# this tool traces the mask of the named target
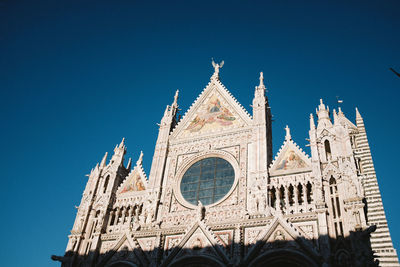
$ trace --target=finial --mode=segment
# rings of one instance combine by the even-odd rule
[[[259,87],[264,87],[265,86],[264,83],[264,79],[263,72],[260,72],[260,78],[259,76],[260,82]]]
[[[219,63],[215,63],[213,57],[212,59],[212,65],[214,68],[214,72],[211,78],[219,79],[219,69],[223,67],[224,63],[224,61],[220,61],[222,62],[218,64]]]
[[[287,141],[291,140],[290,127],[289,129],[288,125],[286,125],[285,130],[286,132],[285,141]]]
[[[100,165],[101,167],[105,167],[106,166],[106,162],[108,154],[108,152],[106,152],[102,160]]]

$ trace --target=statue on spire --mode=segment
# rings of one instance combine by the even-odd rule
[[[286,125],[285,130],[286,131],[285,140],[287,141],[291,140],[290,127],[289,129],[288,125]]]
[[[264,79],[263,72],[260,72],[260,78],[259,76],[260,82],[259,87],[263,87],[264,85]]]
[[[219,76],[219,69],[223,67],[224,63],[224,61],[220,61],[222,62],[218,64],[219,63],[215,63],[213,57],[212,60],[212,64],[214,68],[214,75],[213,73],[212,78],[217,78],[218,80]]]

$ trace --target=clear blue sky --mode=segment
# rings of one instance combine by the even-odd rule
[[[309,155],[309,149],[305,146],[309,128],[309,113],[314,112],[320,97],[333,109],[337,96],[344,100],[342,110],[354,122],[356,105],[364,118],[392,237],[396,248],[400,249],[400,229],[396,227],[400,220],[397,195],[400,184],[398,172],[399,134],[399,103],[400,79],[388,70],[390,66],[400,72],[400,1],[260,1],[184,1],[180,2],[170,1],[140,3],[136,1],[36,1],[0,0],[0,61],[1,167],[2,239],[0,251],[3,266],[59,266],[50,260],[50,254],[63,254],[76,212],[74,205],[78,205],[91,168],[125,136],[129,156],[136,160],[143,149],[145,169],[148,174],[158,130],[156,123],[160,121],[166,105],[171,103],[176,88],[181,90],[179,102],[183,113],[208,82],[212,72],[211,57],[225,62],[220,79],[249,112],[259,72],[263,70],[275,121],[273,125],[273,149],[275,154],[284,140],[284,125],[290,125],[294,139]]]

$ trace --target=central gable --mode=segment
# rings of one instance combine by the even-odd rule
[[[173,137],[178,137],[182,138],[201,135],[216,132],[226,131],[249,125],[251,122],[251,117],[237,101],[218,80],[212,80],[192,105],[175,129],[172,134]]]

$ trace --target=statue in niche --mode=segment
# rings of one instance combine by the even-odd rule
[[[266,206],[266,199],[264,194],[263,193],[260,197],[259,202],[259,207],[258,211],[261,213],[265,212]]]
[[[258,201],[255,194],[252,194],[251,196],[250,203],[250,212],[257,212],[258,208]],[[251,192],[249,193],[251,194]]]
[[[198,237],[193,241],[192,245],[192,249],[197,250],[201,249],[203,246],[200,238]]]

